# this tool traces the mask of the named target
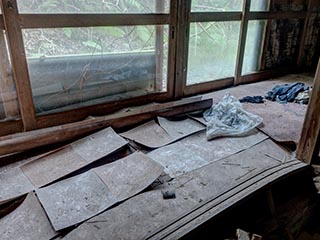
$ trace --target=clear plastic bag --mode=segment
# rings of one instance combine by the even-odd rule
[[[250,113],[244,110],[241,103],[234,97],[227,93],[224,97],[222,101],[217,104],[213,106],[208,110],[204,112],[204,118],[207,122],[207,139],[210,140],[218,137],[231,136],[242,136],[246,135],[253,129],[262,123],[263,119],[260,117]]]

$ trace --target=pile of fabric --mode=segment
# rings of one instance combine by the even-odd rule
[[[275,86],[272,90],[268,92],[265,98],[272,101],[276,101],[282,103],[292,102],[296,102],[304,104],[308,104],[310,94],[310,90],[309,86],[308,86],[303,83],[296,82],[298,83],[296,83],[280,85]]]
[[[271,101],[276,101],[280,103],[283,103],[294,102],[302,104],[308,104],[310,96],[311,96],[311,88],[303,83],[296,82],[298,83],[296,83],[280,85],[275,86],[271,91],[267,92],[265,99],[267,99]],[[264,100],[262,96],[247,96],[238,100],[242,103],[264,103]]]

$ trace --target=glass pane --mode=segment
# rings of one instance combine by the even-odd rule
[[[166,90],[160,85],[166,86],[167,72],[168,40],[168,26],[124,26],[122,27],[101,27],[79,28],[39,29],[28,29],[23,31],[29,70],[36,110],[39,113],[65,107],[70,108],[127,98]]]
[[[75,0],[71,1],[61,0],[17,0],[18,4],[19,11],[22,13],[156,13],[154,12],[163,13],[169,13],[169,0],[103,0]]]
[[[15,86],[13,79],[11,66],[10,59],[8,55],[8,47],[7,45],[4,30],[0,34],[0,120],[6,119],[7,120],[16,118],[20,116],[18,103],[16,91]]]
[[[246,43],[245,50],[244,60],[242,74],[246,74],[254,72],[259,70],[259,59],[262,48],[263,37],[266,23],[267,22],[263,20],[261,21],[254,20],[256,21],[249,21],[248,28]]]
[[[270,0],[255,0],[251,1],[251,3],[250,10],[253,11],[267,11],[268,9],[268,5]]]
[[[189,49],[188,66],[187,83],[188,85],[198,83],[234,76],[238,43],[240,27],[240,22],[210,22],[206,23],[191,23],[190,36]]]
[[[191,11],[196,12],[215,12],[234,11],[242,11],[243,4],[243,0],[192,0],[192,2]]]

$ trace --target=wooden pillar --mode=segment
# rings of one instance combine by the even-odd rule
[[[15,118],[19,116],[19,108],[17,100],[17,96],[15,90],[14,82],[13,80],[11,68],[8,55],[7,48],[5,40],[5,36],[3,32],[1,30],[0,35],[0,69],[1,73],[0,84],[0,91],[3,104],[6,118],[11,119],[11,118]]]
[[[182,97],[183,95],[187,80],[187,72],[188,58],[189,42],[190,20],[191,4],[191,0],[180,0],[179,3],[180,3],[179,7],[178,20],[177,43],[176,69],[175,84],[175,98],[178,99]]]
[[[236,65],[235,74],[235,80],[234,85],[238,85],[241,84],[241,80],[243,65],[245,50],[246,41],[248,28],[248,18],[250,10],[251,2],[251,0],[244,0],[243,6],[242,17],[240,32],[239,42],[238,49]]]
[[[304,28],[303,28],[300,40],[300,44],[299,51],[297,59],[297,66],[299,70],[303,67],[303,63],[304,51],[304,46],[307,36],[309,22],[312,12],[313,4],[313,0],[308,0],[308,6],[306,18],[304,20]]]
[[[308,104],[307,112],[305,117],[300,139],[296,153],[296,157],[300,160],[304,161],[306,163],[310,164],[313,157],[319,154],[319,145],[320,117],[320,58],[319,60],[318,67],[316,73],[313,85],[311,97],[309,101],[309,106]]]
[[[20,107],[20,111],[25,131],[31,130],[36,128],[36,122],[33,98],[30,81],[26,57],[23,40],[22,32],[20,24],[20,19],[16,0],[1,0],[1,5],[5,26],[6,33],[8,36],[8,43],[13,71],[17,94]]]
[[[163,68],[164,50],[164,46],[163,48],[164,40],[164,26],[162,25],[157,25],[156,28],[156,70],[155,87],[155,91],[160,92],[163,88]],[[156,1],[156,12],[159,13],[163,13],[165,5],[165,4],[164,0],[160,0]]]

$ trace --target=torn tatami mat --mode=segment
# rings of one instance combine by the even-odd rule
[[[26,164],[21,167],[26,176],[27,176],[36,187],[41,187],[50,183],[89,164],[118,150],[126,145],[126,141],[114,132],[112,128],[108,128],[103,130],[68,145],[57,151]]]
[[[47,217],[45,212],[42,207],[34,192],[30,192],[25,199],[21,205],[12,212],[6,216],[0,219],[0,239],[5,240],[19,240],[52,239],[57,234],[52,227]]]
[[[286,168],[287,164],[296,164],[299,168],[306,165],[297,160],[292,160],[289,154],[270,140],[268,139],[250,148],[191,172],[177,178],[168,183],[168,189],[175,189],[176,198],[165,200],[162,195],[161,190],[166,189],[163,185],[158,189],[140,194],[113,208],[85,222],[80,226],[65,236],[63,239],[71,240],[88,239],[99,239],[103,236],[104,239],[147,239],[152,233],[156,233],[166,227],[170,232],[170,227],[184,220],[184,216],[196,214],[200,206],[205,205],[211,198],[214,204],[210,211],[221,211],[231,205],[226,205],[226,200],[231,199],[235,202],[239,201],[238,195],[233,196],[241,190],[244,194],[250,194],[250,192],[245,190],[250,186],[255,187],[257,183],[273,173],[274,180],[281,176],[275,168]],[[159,234],[150,239],[160,239]],[[178,239],[178,237],[173,237],[170,235],[171,239]],[[273,153],[272,157],[265,155]],[[267,184],[269,180],[264,182]],[[253,191],[260,187],[256,187]],[[186,219],[190,221],[190,217]]]
[[[210,163],[231,155],[251,147],[268,138],[266,135],[257,130],[253,130],[251,135],[243,137],[238,137],[218,138],[211,141],[206,141],[206,132],[201,132],[188,137],[178,142],[157,149],[147,154],[163,166],[166,173],[170,175],[170,177],[174,178],[185,173],[201,167]]]
[[[121,134],[120,135],[137,143],[150,148],[157,148],[161,147],[197,132],[205,129],[205,126],[202,124],[189,118],[179,121],[170,121],[164,118],[159,117],[158,119],[159,125],[155,121],[151,121],[130,130]]]
[[[159,177],[163,170],[161,166],[145,155],[141,153],[134,153],[113,163],[104,165],[81,174],[61,181],[40,189],[36,190],[40,201],[44,208],[53,226],[56,231],[69,227],[82,222],[96,215],[110,207],[117,202],[124,200],[138,193],[147,187],[155,180]]]

